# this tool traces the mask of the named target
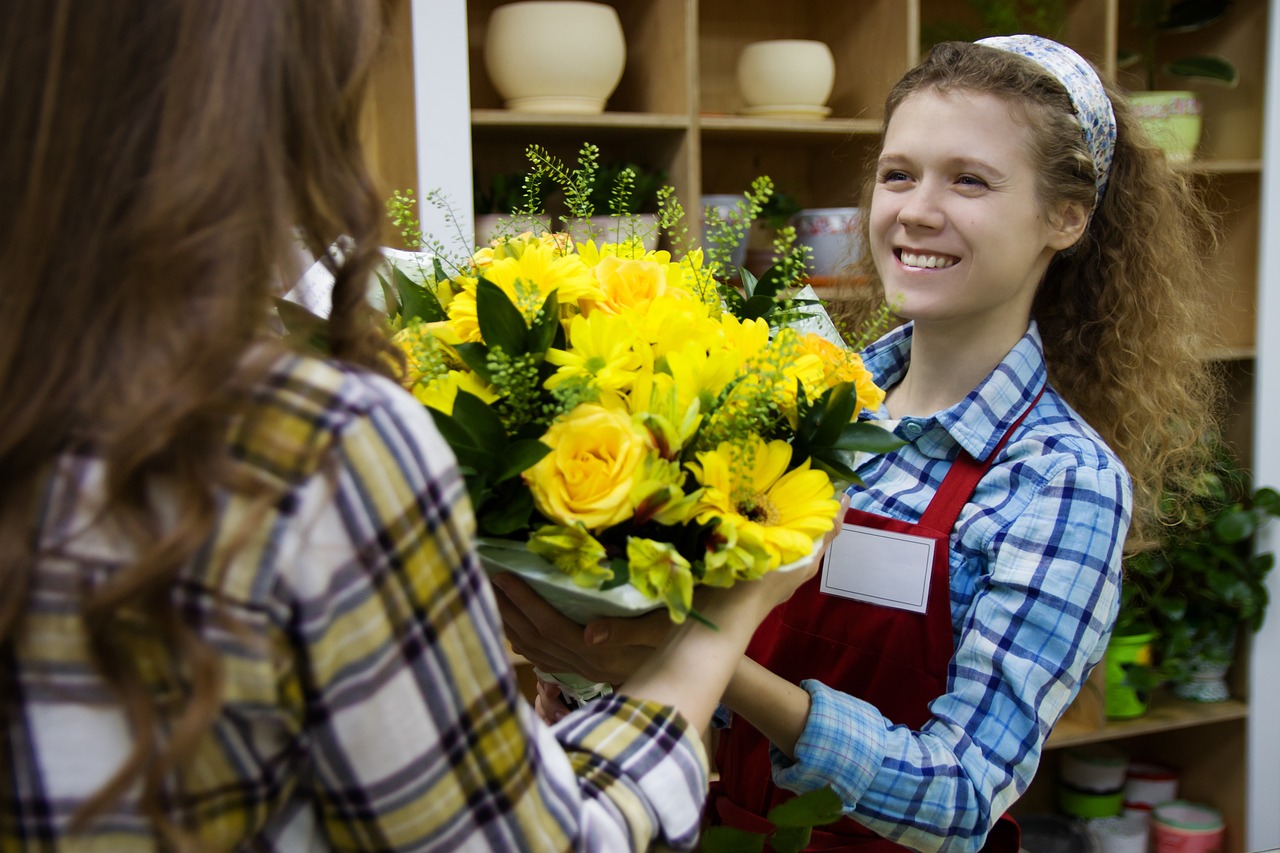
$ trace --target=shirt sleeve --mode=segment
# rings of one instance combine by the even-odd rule
[[[331,455],[331,468],[301,490],[297,552],[283,578],[290,614],[286,628],[299,678],[313,798],[330,843],[339,850],[623,850],[658,842],[680,849],[693,848],[708,777],[703,746],[672,708],[615,697],[602,700],[548,729],[518,692],[499,627],[496,607],[473,548],[474,521],[453,456],[418,403],[390,386],[383,402],[341,427]]]
[[[793,762],[774,749],[774,779],[782,787],[801,792],[832,784],[851,815],[878,833],[916,850],[970,851],[980,849],[993,819],[1003,814],[1029,784],[1037,767],[1045,738],[1103,654],[1117,612],[1122,549],[1129,523],[1130,485],[1123,469],[1057,464],[1039,482],[1025,508],[983,545],[989,570],[980,577],[972,600],[960,617],[957,644],[949,670],[947,692],[931,704],[931,720],[918,732],[890,722],[870,704],[812,681],[803,682],[813,701]]]

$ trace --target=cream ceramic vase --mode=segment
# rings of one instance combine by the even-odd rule
[[[525,112],[600,113],[621,79],[626,59],[625,40],[616,10],[607,4],[574,0],[527,0],[496,7],[490,15],[484,41],[484,63],[490,79],[508,109]]]
[[[796,113],[824,111],[826,102],[832,93],[835,77],[834,57],[828,45],[821,41],[800,39],[778,39],[748,43],[741,51],[736,69],[736,80],[748,112],[762,113]]]

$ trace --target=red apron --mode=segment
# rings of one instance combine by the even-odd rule
[[[925,614],[886,607],[820,593],[821,577],[815,576],[763,621],[746,653],[778,675],[796,684],[805,679],[815,679],[874,704],[888,720],[918,731],[930,718],[929,704],[945,692],[949,663],[954,651],[949,582],[949,537],[961,510],[1025,413],[1005,433],[986,463],[979,463],[962,450],[918,523],[914,524],[849,508],[846,523],[934,539],[934,557]],[[736,716],[730,728],[722,733],[715,760],[720,779],[712,785],[707,816],[712,824],[724,824],[760,834],[772,829],[764,817],[770,809],[795,795],[773,784],[768,740],[742,718]],[[814,829],[808,850],[883,853],[908,849],[883,838],[846,816],[835,823]],[[1004,816],[992,827],[983,850],[992,853],[1018,853],[1021,834],[1012,819]]]

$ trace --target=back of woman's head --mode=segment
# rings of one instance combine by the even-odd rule
[[[901,103],[916,93],[930,90],[986,93],[1002,98],[1026,128],[1032,162],[1038,166],[1037,195],[1046,213],[1073,202],[1092,212],[1087,229],[1075,246],[1055,256],[1038,290],[1032,312],[1044,341],[1051,381],[1064,397],[1098,430],[1126,464],[1135,482],[1135,530],[1144,536],[1158,518],[1161,493],[1178,489],[1200,462],[1194,436],[1211,428],[1218,383],[1195,345],[1202,340],[1210,283],[1204,263],[1215,242],[1211,219],[1186,177],[1174,171],[1138,126],[1122,93],[1108,81],[1101,82],[1114,112],[1116,129],[1114,156],[1098,199],[1098,172],[1068,92],[1058,80],[1037,63],[1017,53],[978,44],[947,42],[938,45],[894,86],[885,103],[886,126]],[[863,203],[869,206],[875,175],[864,188]],[[863,271],[875,277],[868,260]]]
[[[106,510],[136,534],[139,560],[85,608],[95,662],[108,674],[132,666],[112,642],[113,615],[141,600],[161,606],[144,612],[172,648],[195,649],[178,638],[184,627],[164,605],[174,574],[213,529],[215,487],[229,483],[224,443],[229,420],[257,371],[248,357],[267,336],[271,297],[290,269],[297,237],[322,253],[341,235],[352,238],[336,276],[331,336],[335,356],[377,366],[379,342],[364,312],[365,281],[377,252],[381,207],[361,155],[358,134],[364,84],[381,35],[381,0],[46,0],[0,4],[0,388],[0,648],[16,636],[35,559],[32,528],[53,457],[68,449],[86,450],[103,460],[107,476]],[[158,515],[147,488],[160,479],[169,485],[173,538],[163,549],[154,541]],[[217,692],[206,689],[187,704],[184,719],[207,720],[216,709]],[[125,694],[132,718],[147,697]],[[118,795],[128,778],[108,785]]]

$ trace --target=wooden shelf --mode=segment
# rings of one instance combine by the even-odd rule
[[[1063,719],[1055,728],[1045,746],[1047,750],[1115,740],[1229,721],[1239,721],[1247,719],[1249,712],[1246,702],[1233,699],[1220,702],[1205,703],[1180,700],[1166,693],[1158,692],[1153,698],[1150,708],[1144,716],[1130,720],[1109,720],[1102,728],[1091,727],[1077,720]]]
[[[524,129],[529,128],[632,129],[681,130],[688,128],[689,122],[688,116],[677,114],[622,112],[608,112],[592,114],[518,112],[504,109],[472,109],[471,114],[472,126],[476,128],[494,127]]]

